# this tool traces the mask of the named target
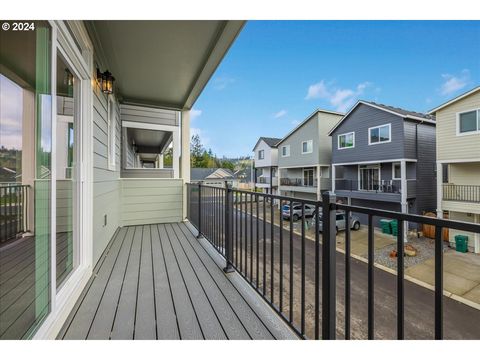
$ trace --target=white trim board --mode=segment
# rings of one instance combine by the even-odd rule
[[[403,158],[401,159],[394,159],[380,160],[364,161],[345,163],[333,163],[332,166],[354,165],[370,164],[381,163],[399,162],[403,161],[408,162],[417,162],[417,160],[415,159],[411,159]]]
[[[278,169],[286,169],[303,168],[313,167],[320,166],[329,167],[332,165],[330,164],[309,164],[305,165],[298,165],[292,166],[278,167]]]
[[[433,109],[428,112],[428,114],[433,114],[438,111],[468,96],[478,91],[480,91],[480,86],[478,86],[474,88],[450,100]]]
[[[454,163],[465,163],[476,162],[480,162],[480,158],[474,158],[472,159],[462,159],[444,160],[437,160],[437,163],[445,164]]]

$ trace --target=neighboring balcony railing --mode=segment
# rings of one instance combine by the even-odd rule
[[[309,180],[311,181],[301,178],[280,178],[280,185],[284,186],[288,186],[309,187],[316,187],[317,185],[317,179]]]
[[[443,184],[443,200],[451,201],[472,202],[476,202],[480,203],[480,185],[463,185],[447,184]]]
[[[272,184],[272,186],[278,186],[278,179],[276,176],[272,177],[273,178],[267,177],[262,176],[257,178],[257,183],[262,184],[268,184],[268,185]]]
[[[22,185],[10,184],[8,185],[0,185],[0,244],[15,238],[18,235],[28,230],[28,225],[27,221],[28,219],[27,212],[29,204],[28,203],[28,195],[29,185]]]
[[[362,182],[357,180],[341,179],[337,179],[335,182],[335,186],[336,190],[357,191],[365,191],[381,193],[400,193],[401,188],[401,184],[400,180],[390,180],[378,181]]]
[[[339,204],[335,196],[327,192],[323,194],[322,201],[313,201],[289,197],[233,189],[229,186],[219,188],[197,184],[187,184],[187,218],[196,228],[201,236],[205,237],[225,259],[225,273],[236,271],[254,288],[279,316],[283,318],[300,337],[307,338],[335,339],[340,329],[346,339],[350,339],[352,322],[351,307],[352,302],[351,291],[352,276],[351,271],[351,238],[350,227],[345,228],[345,250],[343,255],[336,251],[337,214],[340,210],[348,220],[352,213],[366,214],[368,220],[366,225],[368,242],[367,277],[367,339],[375,339],[375,279],[374,252],[375,248],[374,217],[378,217],[397,220],[398,228],[396,243],[397,259],[396,286],[396,330],[398,339],[404,339],[405,304],[404,247],[404,230],[409,222],[435,226],[434,257],[434,339],[443,339],[443,243],[442,234],[444,228],[480,233],[480,225],[370,208]],[[313,243],[306,239],[306,209],[315,219],[315,237]],[[336,301],[337,277],[344,279],[344,301],[338,310]],[[301,215],[297,216],[300,225],[294,232],[294,208],[300,208]],[[343,314],[344,320],[337,326],[337,310]],[[336,267],[337,259],[342,259],[343,265]]]

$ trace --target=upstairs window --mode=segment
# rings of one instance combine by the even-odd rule
[[[286,157],[290,156],[290,145],[284,145],[286,146],[282,146],[282,153],[281,151],[282,157]]]
[[[392,178],[393,180],[397,180],[401,179],[401,164],[399,163],[393,163],[392,166],[393,167],[392,174]]]
[[[342,134],[338,136],[338,149],[341,149],[354,148],[355,144],[355,133],[353,132],[348,133]]]
[[[391,124],[388,124],[379,126],[369,128],[369,145],[371,145],[383,143],[387,143],[391,141]]]
[[[259,150],[258,153],[258,158],[259,160],[263,160],[264,158],[264,150]]]
[[[465,112],[458,114],[458,134],[465,134],[480,133],[480,109],[476,110]]]
[[[307,141],[303,141],[302,144],[302,154],[305,154],[312,153],[313,149],[313,140],[309,140]]]

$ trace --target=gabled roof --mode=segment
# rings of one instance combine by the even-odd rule
[[[345,114],[343,113],[321,109],[317,109],[312,113],[303,121],[292,130],[277,143],[277,146],[284,141],[299,129],[304,125],[315,115],[320,112],[330,114],[343,116]]]
[[[433,114],[438,111],[470,95],[475,93],[476,92],[480,91],[480,86],[478,86],[474,88],[450,100],[433,109],[429,111],[429,114]]]
[[[411,119],[430,123],[435,124],[435,118],[433,115],[416,112],[407,110],[400,108],[377,103],[363,100],[359,100],[345,115],[330,131],[327,135],[331,135],[343,122],[350,114],[351,112],[361,104],[375,108],[396,115],[405,119]]]
[[[228,169],[224,168],[191,168],[191,180],[196,180],[194,181],[209,179],[230,179],[234,177],[234,175],[232,171]]]
[[[258,146],[259,142],[263,140],[270,148],[275,148],[277,144],[281,139],[280,138],[264,137],[260,137],[257,141],[253,149],[254,151],[257,146]]]

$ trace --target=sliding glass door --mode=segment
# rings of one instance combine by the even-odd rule
[[[360,183],[359,185],[361,190],[371,191],[378,190],[379,186],[380,174],[380,167],[377,165],[365,165],[360,167],[359,173],[360,177]]]
[[[51,27],[47,22],[35,21],[30,31],[20,31],[4,30],[0,32],[0,247],[0,339],[17,339],[29,337],[50,311],[50,278],[51,270],[50,265],[52,160],[52,117],[51,60],[52,48]]]

